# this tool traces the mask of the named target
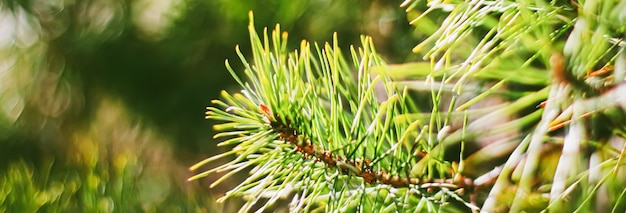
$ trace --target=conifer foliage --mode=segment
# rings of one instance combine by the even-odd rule
[[[256,32],[251,14],[249,28],[253,54],[250,62],[238,51],[245,68],[243,79],[225,63],[242,88],[240,93],[223,92],[222,98],[208,108],[207,118],[224,122],[215,126],[220,133],[216,137],[225,139],[219,146],[233,146],[232,150],[205,160],[193,166],[194,170],[214,160],[228,157],[231,161],[189,178],[197,179],[213,173],[226,172],[214,185],[242,171],[249,171],[247,179],[220,199],[242,196],[247,202],[241,211],[268,209],[282,199],[291,199],[290,210],[358,211],[472,211],[500,212],[571,211],[623,212],[626,208],[623,172],[626,122],[626,83],[626,58],[623,39],[626,23],[621,12],[626,11],[626,1],[528,1],[524,0],[468,1],[407,1],[403,4],[417,29],[431,36],[412,49],[424,55],[425,62],[388,65],[378,56],[370,38],[363,36],[361,46],[341,51],[336,41],[321,46],[302,41],[299,49],[291,52],[286,49],[287,34],[280,31],[279,25],[269,34],[266,29],[260,37]],[[436,30],[427,27],[439,24]]]
[[[280,32],[279,26],[269,35],[265,31],[262,37],[257,36],[252,20],[249,27],[253,54],[253,60],[249,62],[240,54],[248,81],[242,81],[231,68],[230,71],[243,88],[242,92],[233,94],[223,91],[223,99],[214,101],[215,107],[208,107],[207,118],[225,121],[214,128],[223,131],[215,137],[228,139],[218,145],[236,145],[231,151],[212,157],[193,166],[192,170],[219,158],[234,155],[235,159],[218,167],[199,174],[190,179],[196,179],[215,172],[228,171],[215,184],[246,168],[251,169],[248,178],[220,199],[243,195],[248,201],[241,211],[249,210],[256,202],[267,202],[262,208],[268,207],[279,199],[290,196],[294,198],[290,207],[294,210],[309,210],[316,208],[341,211],[360,210],[384,206],[391,211],[411,211],[419,208],[436,209],[450,198],[464,202],[458,191],[462,190],[465,183],[463,178],[454,179],[457,170],[449,163],[433,158],[425,167],[415,167],[416,163],[433,143],[426,135],[427,128],[419,128],[422,124],[418,121],[410,122],[394,119],[398,115],[412,111],[416,103],[406,98],[407,90],[399,90],[383,75],[373,75],[373,68],[384,64],[377,55],[370,38],[362,37],[362,46],[349,48],[351,57],[347,60],[335,41],[322,47],[303,40],[299,49],[288,53],[284,44],[288,34]]]

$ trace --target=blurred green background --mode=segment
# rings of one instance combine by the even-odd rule
[[[214,176],[193,183],[185,180],[193,174],[186,168],[198,161],[222,151],[212,139],[212,124],[204,119],[205,109],[222,89],[238,90],[224,66],[224,60],[229,59],[236,69],[242,68],[233,49],[238,43],[245,54],[249,52],[247,11],[254,11],[257,29],[267,26],[271,29],[278,22],[284,31],[290,32],[290,48],[294,49],[301,39],[320,42],[330,41],[333,32],[338,32],[341,47],[347,48],[351,44],[359,44],[359,35],[372,35],[378,50],[391,63],[399,63],[418,57],[409,53],[411,49],[423,37],[407,24],[406,13],[399,6],[402,1],[352,0],[339,1],[323,0],[282,1],[273,0],[1,0],[0,5],[0,172],[0,212],[211,212],[237,210],[237,200],[217,205],[214,200],[238,182],[238,178],[212,189],[207,188]]]

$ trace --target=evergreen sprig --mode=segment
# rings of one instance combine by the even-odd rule
[[[459,96],[468,90],[468,83],[493,81],[506,84],[500,88],[510,88],[511,84],[518,88],[542,88],[536,92],[506,90],[509,98],[518,97],[517,104],[527,100],[547,100],[528,115],[528,107],[513,108],[511,103],[495,106],[490,109],[509,113],[499,115],[470,113],[479,118],[471,119],[467,132],[474,132],[472,126],[489,125],[487,118],[534,115],[534,119],[527,119],[527,125],[515,125],[517,130],[507,131],[515,136],[510,139],[492,143],[463,161],[469,164],[490,152],[504,153],[508,160],[484,175],[486,179],[496,180],[482,206],[482,211],[495,212],[545,211],[568,212],[574,211],[591,212],[624,211],[624,176],[619,171],[624,166],[624,108],[623,99],[625,72],[624,38],[626,19],[621,15],[626,8],[626,1],[583,1],[504,0],[488,1],[419,1],[407,0],[403,4],[410,11],[427,6],[412,22],[418,26],[420,22],[430,23],[429,15],[435,11],[447,13],[439,28],[428,38],[414,48],[416,52],[425,51],[425,59],[430,60],[427,76],[439,74],[453,93]],[[419,76],[408,76],[409,72],[401,72],[395,76],[405,81],[421,80]],[[474,99],[482,99],[498,92],[481,91]],[[453,111],[471,106],[477,102],[468,101]],[[499,130],[479,134],[482,138],[503,131]],[[404,64],[395,69],[407,69]],[[507,151],[495,150],[506,146]],[[514,142],[513,146],[508,145],[510,141]]]
[[[409,98],[406,87],[400,88],[390,82],[387,75],[374,74],[374,68],[383,67],[384,63],[378,55],[369,37],[362,37],[362,47],[350,47],[351,60],[345,59],[334,35],[332,44],[316,45],[303,40],[299,49],[290,53],[286,49],[287,34],[280,31],[279,25],[269,36],[266,29],[261,38],[255,31],[251,13],[249,27],[253,58],[250,62],[236,49],[245,67],[246,82],[226,62],[228,69],[243,89],[241,93],[222,92],[223,99],[212,101],[217,107],[208,107],[207,118],[225,122],[214,127],[219,131],[215,138],[228,138],[219,146],[234,145],[232,150],[205,160],[191,167],[192,171],[216,159],[234,156],[234,160],[194,176],[190,180],[201,178],[211,173],[226,172],[213,186],[243,170],[250,170],[248,178],[224,196],[219,201],[235,196],[243,196],[247,202],[240,210],[244,212],[258,207],[259,212],[270,207],[280,199],[292,197],[291,210],[359,211],[369,211],[373,208],[383,211],[404,211],[436,210],[442,208],[477,208],[467,200],[467,193],[463,194],[463,189],[472,182],[459,175],[457,164],[444,160],[441,152],[431,153],[442,137],[436,137],[437,131],[445,126],[418,120],[409,121],[398,118],[402,115],[417,111],[415,100]],[[259,207],[254,206],[257,202],[266,202]],[[459,205],[447,205],[451,200]]]
[[[261,39],[249,23],[254,60],[250,63],[238,52],[245,66],[246,82],[242,81],[233,70],[229,70],[243,88],[242,94],[223,93],[223,101],[213,102],[219,107],[210,107],[207,118],[224,121],[215,127],[222,132],[215,137],[229,137],[219,145],[235,145],[233,150],[198,163],[192,170],[219,158],[235,155],[234,160],[193,177],[198,178],[217,172],[228,172],[215,184],[249,167],[252,175],[221,199],[240,195],[248,199],[243,211],[250,210],[259,201],[265,202],[259,210],[267,209],[280,198],[293,197],[292,210],[363,211],[374,209],[386,211],[438,211],[461,207],[488,212],[555,211],[606,211],[621,212],[626,209],[623,171],[626,124],[625,99],[626,58],[624,52],[625,19],[620,14],[626,7],[623,1],[532,1],[528,0],[464,1],[407,1],[408,11],[427,6],[412,22],[418,26],[433,26],[430,14],[443,12],[448,14],[437,30],[423,30],[433,34],[413,49],[424,53],[427,61],[388,66],[378,57],[370,39],[363,36],[361,48],[350,48],[351,60],[345,60],[335,41],[322,47],[303,41],[299,50],[287,53],[285,36],[277,26],[270,39],[266,31]],[[496,105],[483,105],[494,98]],[[480,147],[466,150],[468,144]]]

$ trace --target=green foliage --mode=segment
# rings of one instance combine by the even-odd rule
[[[260,200],[265,202],[261,209],[270,207],[280,198],[292,197],[291,210],[362,211],[387,205],[386,211],[414,211],[422,209],[438,209],[452,199],[474,208],[471,204],[463,200],[456,190],[461,188],[462,178],[453,179],[458,172],[456,167],[441,158],[441,153],[434,153],[420,160],[417,153],[430,153],[440,138],[436,138],[432,126],[439,126],[441,121],[433,119],[428,124],[421,121],[408,122],[395,117],[416,110],[414,100],[408,98],[407,90],[397,89],[382,75],[372,75],[372,68],[384,65],[367,37],[362,38],[362,48],[350,48],[351,60],[346,60],[336,41],[321,47],[302,41],[301,46],[297,51],[287,52],[285,45],[287,34],[281,32],[278,26],[269,37],[266,32],[262,37],[257,36],[252,20],[249,26],[253,55],[252,64],[240,53],[248,82],[243,82],[231,68],[232,75],[244,89],[240,95],[223,92],[223,101],[214,100],[215,107],[209,107],[207,118],[225,122],[214,127],[220,132],[216,137],[228,137],[220,146],[236,145],[232,150],[198,163],[192,169],[221,158],[234,155],[236,159],[190,178],[195,179],[217,172],[229,171],[212,185],[217,184],[242,170],[250,169],[250,176],[218,201],[234,196],[244,196],[248,201],[241,211],[248,211]]]
[[[625,124],[622,119],[624,112],[621,96],[624,88],[620,86],[624,79],[624,60],[622,38],[625,32],[623,27],[624,20],[620,15],[626,8],[624,1],[517,1],[456,1],[444,3],[439,1],[428,1],[428,9],[412,23],[418,23],[427,18],[430,12],[444,10],[448,15],[431,37],[415,47],[415,52],[430,48],[425,57],[432,62],[434,73],[442,69],[450,73],[441,82],[454,82],[452,93],[461,94],[468,83],[490,79],[509,84],[508,94],[520,89],[542,87],[539,100],[547,99],[545,106],[530,114],[540,113],[542,118],[533,120],[527,131],[509,132],[516,135],[517,141],[524,137],[511,154],[504,152],[508,162],[493,170],[497,175],[497,179],[482,207],[486,211],[536,211],[546,209],[554,211],[610,211],[621,211],[623,181],[617,181],[622,175],[618,171],[623,164],[621,154],[624,142],[623,128]],[[424,1],[406,1],[410,8],[418,8]],[[527,114],[519,109],[511,109],[512,115],[522,116]],[[480,122],[484,116],[469,124],[490,125]],[[538,94],[526,93],[519,101]],[[497,147],[506,143],[501,141],[488,145]],[[486,153],[493,148],[483,147]],[[482,133],[481,138],[491,134]]]
[[[381,16],[366,11],[392,7],[387,3],[373,5],[372,1],[349,0],[345,1],[310,0],[300,1],[269,0],[263,1],[235,0],[82,0],[28,1],[0,0],[0,170],[2,197],[1,207],[7,212],[144,212],[215,212],[212,194],[224,193],[222,188],[206,190],[201,183],[183,183],[189,174],[179,170],[208,151],[215,153],[221,151],[202,144],[211,138],[213,131],[205,131],[212,125],[198,116],[211,99],[218,97],[220,89],[235,83],[223,67],[223,59],[237,57],[231,50],[234,44],[246,38],[246,11],[257,10],[257,22],[264,24],[279,22],[294,35],[315,40],[326,40],[335,30],[342,35],[343,43],[359,40],[359,34],[367,30],[361,23],[365,16],[376,20]],[[119,104],[108,105],[106,100],[118,100]],[[118,117],[112,115],[121,111],[128,112]],[[403,17],[400,10],[390,15]],[[231,211],[228,203],[221,211]],[[404,18],[397,18],[405,27]],[[118,167],[120,162],[127,162],[125,166]],[[249,49],[243,47],[242,52],[249,53]],[[171,157],[164,150],[173,152]],[[73,159],[77,156],[89,157]]]
[[[215,107],[209,107],[207,118],[224,122],[215,127],[226,140],[218,145],[235,145],[232,150],[198,163],[192,170],[214,160],[234,156],[233,160],[190,178],[197,179],[212,173],[227,172],[214,185],[242,170],[249,172],[249,177],[219,200],[241,195],[248,201],[241,211],[269,208],[281,199],[292,198],[291,210],[359,211],[465,211],[469,209],[493,212],[581,211],[620,212],[624,210],[624,180],[625,114],[624,107],[626,60],[622,38],[626,31],[621,13],[626,7],[623,1],[500,1],[407,1],[403,4],[414,18],[411,22],[431,36],[412,49],[423,54],[426,61],[388,66],[380,59],[367,36],[362,39],[362,47],[350,49],[351,58],[345,60],[335,41],[322,47],[304,42],[297,51],[288,53],[285,46],[286,35],[277,28],[270,37],[266,32],[259,38],[251,22],[249,27],[254,59],[250,62],[239,52],[245,67],[245,82],[230,68],[231,73],[243,89],[240,95],[223,92],[222,100],[214,101]],[[447,14],[442,21],[433,16]],[[423,12],[411,12],[425,7]]]
[[[169,177],[141,171],[136,163],[128,163],[109,167],[107,164],[101,163],[92,166],[86,165],[60,166],[51,161],[45,161],[49,164],[44,168],[37,168],[23,160],[11,164],[0,178],[0,182],[4,183],[0,187],[0,211],[5,212],[64,212],[68,211],[103,212],[154,212],[158,211],[177,212],[209,212],[209,208],[216,210],[216,206],[210,206],[205,203],[209,197],[198,197],[199,193],[181,191],[172,184],[177,184]]]

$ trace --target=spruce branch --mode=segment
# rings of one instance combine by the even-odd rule
[[[406,88],[399,88],[384,74],[376,75],[374,69],[386,66],[378,55],[369,37],[362,37],[362,47],[350,47],[350,60],[346,60],[337,43],[337,35],[333,35],[333,43],[327,43],[321,46],[302,41],[298,50],[291,52],[286,51],[287,34],[280,31],[278,24],[270,36],[266,29],[261,37],[256,33],[251,12],[249,27],[253,58],[250,62],[236,49],[245,67],[245,81],[226,63],[227,68],[243,89],[241,93],[222,92],[222,99],[213,101],[216,107],[208,107],[207,118],[224,122],[215,126],[220,132],[214,137],[227,138],[220,146],[234,145],[232,150],[204,160],[190,168],[195,170],[208,163],[217,159],[233,157],[231,161],[190,178],[194,180],[212,173],[226,172],[213,186],[243,170],[250,170],[248,178],[217,201],[241,195],[247,202],[240,210],[244,212],[257,208],[261,211],[274,205],[278,200],[292,197],[291,207],[293,211],[321,209],[328,211],[369,211],[373,208],[385,211],[416,211],[461,208],[478,210],[476,206],[469,202],[463,188],[471,186],[471,181],[459,174],[456,164],[443,159],[441,153],[430,153],[444,137],[435,137],[444,127],[440,117],[427,122],[402,120],[397,117],[417,111],[415,100],[410,98]],[[423,168],[416,167],[418,161],[426,164]],[[264,202],[260,207],[254,204]]]

